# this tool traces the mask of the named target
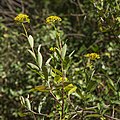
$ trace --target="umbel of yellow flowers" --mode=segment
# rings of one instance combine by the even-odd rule
[[[92,59],[90,60],[100,59],[100,58],[99,54],[95,53],[89,53],[91,54],[86,54],[85,57]]]
[[[30,23],[30,20],[28,15],[21,13],[17,15],[14,19],[17,23],[26,23],[24,22]]]
[[[62,19],[60,17],[56,16],[50,16],[46,18],[46,23],[49,24],[53,24],[57,22],[62,21]]]

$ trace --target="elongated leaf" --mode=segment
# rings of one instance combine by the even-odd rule
[[[107,83],[110,89],[114,91],[115,91],[115,87],[113,81],[110,79],[109,78]]]
[[[41,43],[38,48],[39,53],[41,48]]]
[[[86,46],[84,44],[80,47],[79,52],[79,53],[83,53],[86,49]]]
[[[120,23],[120,17],[117,17],[116,20],[118,20]]]
[[[64,59],[66,54],[67,46],[66,44],[65,44],[62,49],[62,56],[61,54],[62,59]]]
[[[77,87],[76,91],[79,96],[83,99],[84,99],[84,96],[78,87]]]
[[[46,61],[45,65],[48,66],[51,60],[51,58],[50,58]]]
[[[69,58],[70,57],[74,54],[75,50],[74,50],[69,54]]]
[[[54,81],[57,82],[60,80],[61,76],[60,75],[56,75],[54,78]]]
[[[42,64],[42,56],[40,52],[41,45],[39,45],[38,50],[38,65],[41,70]]]
[[[40,86],[36,86],[35,89],[36,90],[42,91],[46,89],[46,86],[41,86],[43,85]]]
[[[56,52],[59,59],[61,57],[61,53],[60,49],[56,48]]]
[[[32,56],[35,60],[36,58],[36,57],[34,53],[30,50],[27,51],[32,55]]]
[[[120,105],[120,101],[116,100],[112,100],[114,101],[111,101],[111,103],[115,104]]]
[[[98,114],[90,114],[85,116],[86,117],[98,117],[98,118],[102,116]]]
[[[25,105],[25,100],[23,96],[20,96],[20,100],[22,105]]]
[[[68,96],[74,92],[76,91],[77,87],[75,85],[71,84],[68,85],[64,87],[66,88],[64,88],[65,90],[68,94]]]
[[[42,71],[40,71],[33,69],[30,67],[28,67],[32,70],[31,71],[37,74],[43,79],[45,79],[43,73],[42,75]]]
[[[74,92],[76,91],[77,87],[75,86],[73,86],[73,88],[69,90],[68,95],[68,96]]]
[[[39,70],[39,69],[35,64],[31,63],[26,63],[33,69]]]
[[[87,86],[87,91],[94,91],[96,89],[97,83],[96,81],[89,81],[88,85]]]
[[[28,112],[26,113],[18,112],[18,114],[20,117],[24,117],[28,115],[30,113]]]
[[[74,87],[73,84],[67,84],[69,85],[65,86],[64,90],[65,88],[65,91],[68,91]]]
[[[64,78],[59,75],[57,75],[54,77],[54,81],[58,83],[62,82],[63,79]],[[69,80],[65,77],[64,80],[64,82]]]
[[[35,91],[45,92],[49,92],[49,90],[46,86],[40,85],[41,86],[36,86],[36,87],[30,90],[30,92]]]
[[[38,112],[41,113],[42,105],[43,104],[39,104],[38,108]]]
[[[31,110],[31,106],[30,102],[28,98],[25,99],[26,103],[28,109]]]
[[[33,49],[34,45],[34,40],[32,36],[30,35],[29,34],[28,41],[29,43],[31,48]]]
[[[57,69],[54,69],[52,66],[52,70],[59,75],[63,76],[62,75],[62,72]]]
[[[42,66],[42,56],[40,52],[38,52],[38,63],[40,69]]]

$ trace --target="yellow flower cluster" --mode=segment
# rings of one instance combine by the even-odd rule
[[[91,54],[86,54],[85,57],[87,57],[91,59],[92,60],[99,59],[100,58],[99,54],[95,53],[89,53]]]
[[[56,16],[51,16],[47,18],[46,17],[46,22],[47,24],[51,24],[57,22],[62,21],[62,19],[60,17]]]
[[[21,13],[17,15],[14,19],[16,22],[20,23],[24,23],[25,22],[30,23],[30,20],[28,15]]]
[[[48,50],[55,52],[56,48],[54,47],[52,47]]]

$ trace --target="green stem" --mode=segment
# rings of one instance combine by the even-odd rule
[[[60,47],[61,57],[61,62],[62,76],[62,120],[64,117],[64,85],[65,73],[63,65],[62,54],[62,45],[60,37],[58,36],[59,43]]]
[[[59,49],[60,49],[61,60],[61,64],[62,76],[62,113],[61,118],[64,119],[64,93],[65,95],[64,90],[64,85],[65,75],[66,77],[63,65],[62,52],[62,43],[59,35],[56,34],[57,39],[56,44],[56,45],[58,48]],[[58,33],[60,31],[55,27],[54,23],[53,26],[56,32]]]
[[[26,29],[24,23],[22,23],[23,28],[25,33],[25,35],[27,38],[28,40],[28,34]],[[33,48],[31,48],[33,53],[35,54],[35,52]],[[36,64],[37,62],[37,60],[35,59]],[[36,55],[35,56],[36,58]]]
[[[62,83],[62,120],[64,117],[64,74],[63,72]]]
[[[28,34],[24,24],[23,22],[22,24],[25,34],[25,35],[28,39]]]

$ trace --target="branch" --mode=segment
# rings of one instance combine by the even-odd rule
[[[61,103],[59,101],[50,89],[50,93],[53,97],[60,105],[62,107]]]
[[[105,114],[104,116],[112,120],[120,120],[120,119],[109,116]]]
[[[44,116],[49,117],[49,115],[48,114],[38,113],[34,111],[29,109],[25,106],[25,109],[26,107],[28,111],[34,114]]]
[[[85,16],[85,14],[74,14],[72,13],[69,15],[74,16],[80,17],[81,16]]]

